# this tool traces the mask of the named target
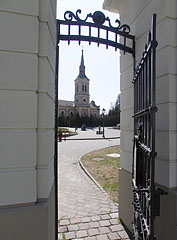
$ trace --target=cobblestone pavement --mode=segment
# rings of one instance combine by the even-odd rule
[[[111,201],[106,193],[102,190],[89,178],[81,168],[79,164],[79,160],[81,156],[89,152],[102,148],[112,146],[119,144],[119,139],[109,140],[87,140],[81,141],[77,140],[71,141],[64,141],[59,143],[59,239],[63,240],[65,235],[65,239],[110,239],[110,240],[117,239],[129,239],[121,224],[118,224],[118,206]],[[100,135],[96,135],[96,130],[89,130],[85,132],[79,131],[78,135],[71,138],[84,138],[101,137]],[[119,136],[119,130],[107,129],[106,127],[105,132],[106,137],[115,136]]]

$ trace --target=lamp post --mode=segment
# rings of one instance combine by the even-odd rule
[[[106,111],[103,107],[102,111],[103,123],[103,138],[105,138],[104,131],[104,115]]]

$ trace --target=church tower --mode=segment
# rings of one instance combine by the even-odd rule
[[[81,116],[90,116],[90,102],[89,85],[89,81],[90,81],[87,77],[85,73],[84,58],[83,50],[82,49],[81,61],[79,69],[79,74],[77,78],[75,80],[75,103],[76,113],[77,113]]]

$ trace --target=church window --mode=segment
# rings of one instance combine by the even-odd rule
[[[83,92],[87,92],[87,86],[86,85],[82,85],[82,90]]]
[[[79,88],[77,85],[76,90],[78,93]]]
[[[61,116],[64,117],[65,113],[64,111],[61,111]]]

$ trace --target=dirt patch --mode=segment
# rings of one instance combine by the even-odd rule
[[[108,156],[106,155],[113,153],[120,154],[120,146],[116,146],[110,147],[94,151],[87,154],[83,156],[81,160],[84,166],[87,170],[96,180],[103,188],[108,194],[110,198],[111,199],[115,202],[118,203],[118,169],[120,166],[120,159],[118,156],[117,158]],[[96,158],[97,159],[102,159],[101,161],[97,161],[93,160]]]

